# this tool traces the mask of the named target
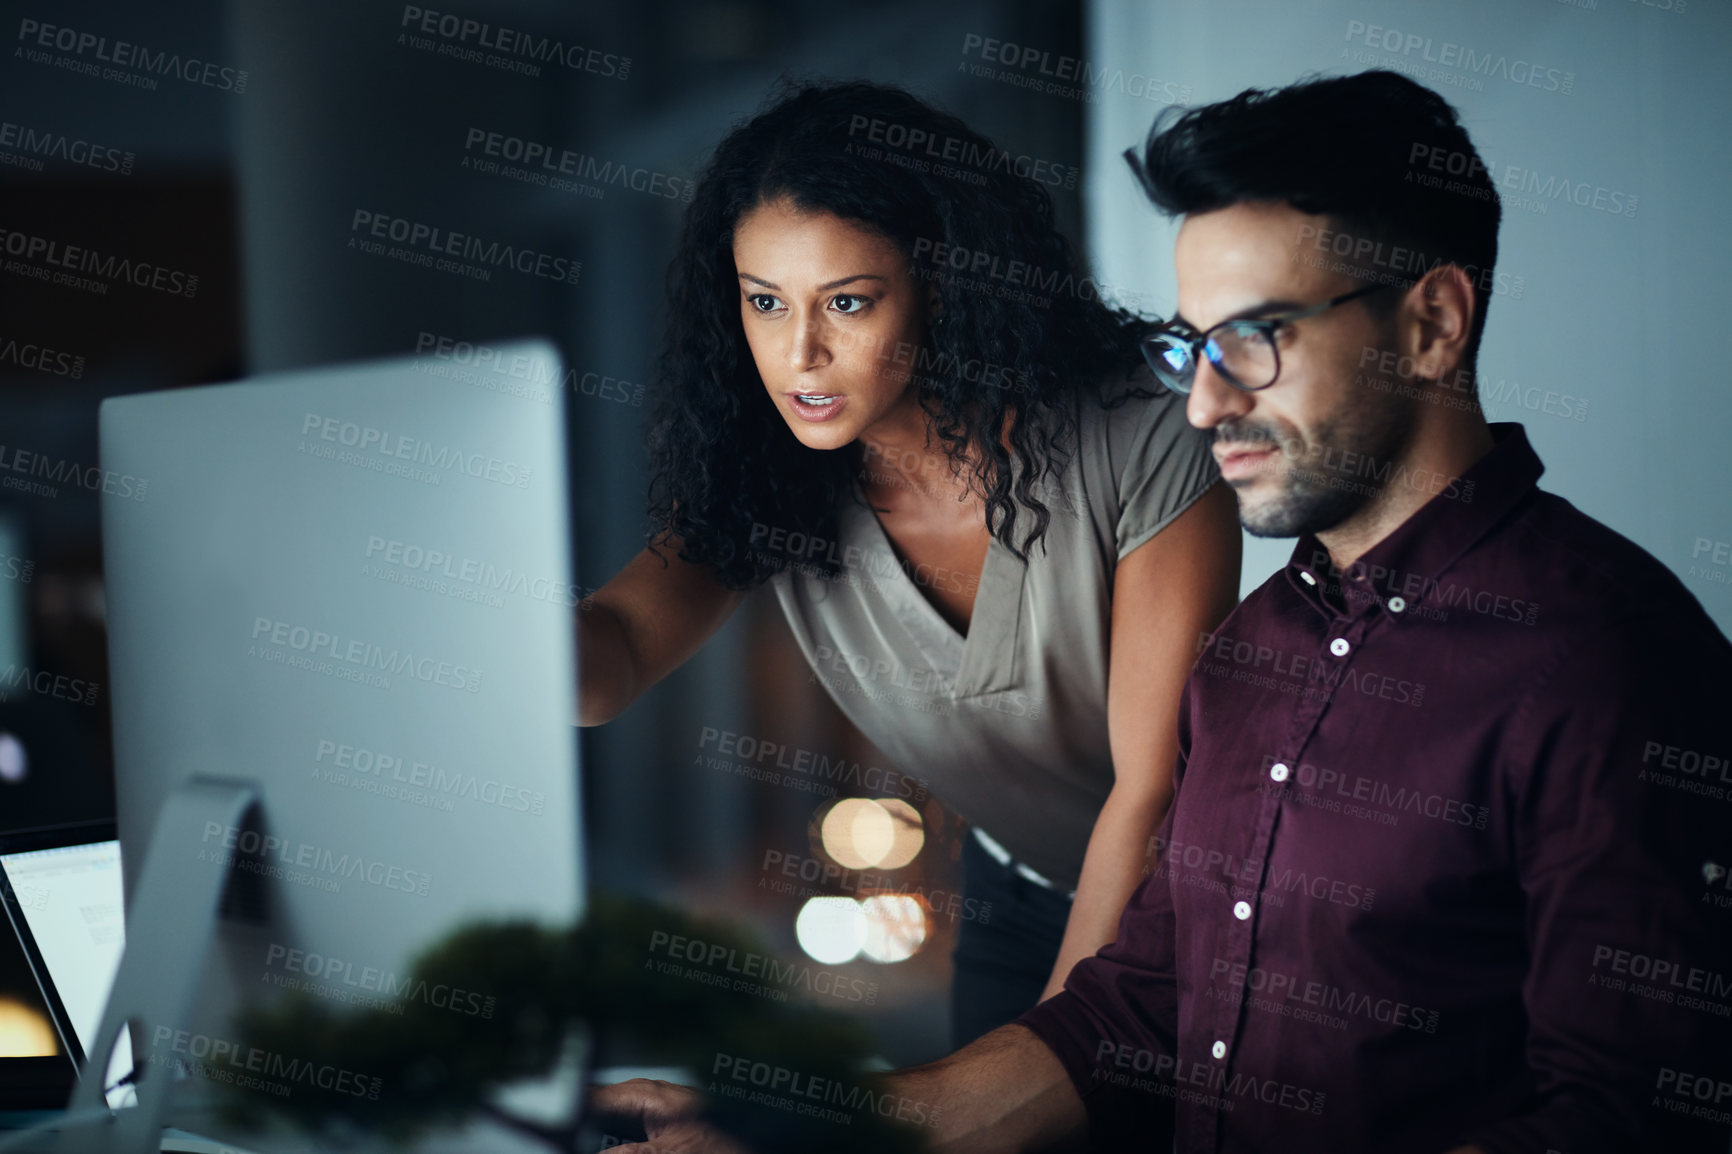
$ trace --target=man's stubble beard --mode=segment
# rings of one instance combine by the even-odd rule
[[[1217,442],[1275,443],[1279,453],[1253,482],[1275,480],[1281,491],[1250,509],[1241,497],[1240,523],[1252,536],[1280,538],[1325,532],[1343,523],[1382,493],[1387,483],[1339,468],[1344,453],[1358,454],[1387,476],[1394,471],[1385,467],[1401,459],[1410,447],[1416,423],[1416,403],[1411,399],[1366,391],[1361,395],[1350,391],[1337,407],[1314,425],[1309,444],[1295,438],[1283,438],[1271,426],[1218,426],[1214,434]]]

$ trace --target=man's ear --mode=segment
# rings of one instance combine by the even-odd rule
[[[1417,378],[1433,381],[1442,379],[1462,366],[1479,303],[1476,288],[1466,272],[1457,265],[1445,264],[1432,270],[1408,291],[1402,307],[1415,323],[1409,341]]]

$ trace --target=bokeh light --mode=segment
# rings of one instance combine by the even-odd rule
[[[899,868],[908,864],[917,856],[924,844],[924,830],[919,813],[900,799],[844,798],[833,803],[823,817],[820,828],[820,838],[824,852],[838,864],[848,869]]]
[[[0,732],[0,781],[15,783],[22,781],[28,773],[28,761],[25,749],[21,741],[10,732]]]
[[[893,847],[895,834],[894,824],[887,811],[868,798],[844,798],[834,803],[824,817],[821,826],[821,839],[824,850],[834,861],[848,869],[863,869],[876,866]]]
[[[806,901],[796,918],[795,933],[800,947],[817,962],[829,965],[838,965],[852,961],[861,953],[867,935],[867,918],[859,902],[852,898],[839,896],[819,896]]]
[[[0,1057],[52,1057],[59,1053],[58,1044],[51,1024],[43,1013],[11,998],[0,997]]]
[[[926,910],[918,898],[904,894],[879,894],[860,901],[867,928],[861,951],[871,960],[882,963],[893,963],[906,960],[914,955],[925,942],[927,934]]]
[[[876,863],[879,868],[888,869],[900,868],[907,865],[915,859],[924,847],[924,829],[920,813],[902,799],[875,799],[877,805],[889,815],[894,831],[892,845],[881,860]]]

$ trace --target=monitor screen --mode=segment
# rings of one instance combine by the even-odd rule
[[[418,1080],[397,1072],[419,1059],[418,1022],[439,1035],[489,1036],[491,1007],[519,996],[517,984],[423,977],[423,960],[460,936],[508,923],[557,932],[578,923],[585,908],[580,836],[573,574],[563,395],[524,399],[402,359],[312,368],[233,384],[108,398],[100,410],[103,467],[149,481],[143,497],[104,494],[103,529],[119,834],[127,856],[128,949],[106,1014],[138,1023],[147,1110],[153,1070],[171,1071],[164,1121],[261,1152],[305,1148],[272,1123],[425,1116]],[[487,1111],[428,1121],[415,1141],[498,1154],[535,1144]],[[575,1113],[580,1083],[571,1064],[509,1086],[548,1090],[549,1115]],[[553,346],[529,340],[502,349],[502,365],[522,364],[534,379],[562,379]],[[196,973],[189,1006],[169,1005],[161,974]],[[243,782],[255,812],[207,812],[204,798],[233,795]],[[222,919],[210,922],[216,883],[228,884]],[[486,961],[463,956],[467,974]]]

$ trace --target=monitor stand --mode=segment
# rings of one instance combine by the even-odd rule
[[[209,850],[212,825],[225,831],[256,829],[258,793],[255,783],[195,776],[176,787],[163,804],[127,916],[127,942],[94,1046],[90,1047],[55,1154],[156,1154],[162,1139],[163,1118],[173,1079],[172,1063],[154,1061],[153,1046],[134,1044],[136,1105],[109,1112],[105,1084],[109,1062],[124,1031],[132,1027],[134,1043],[147,1043],[159,1027],[177,1030],[189,1019],[235,856]]]

